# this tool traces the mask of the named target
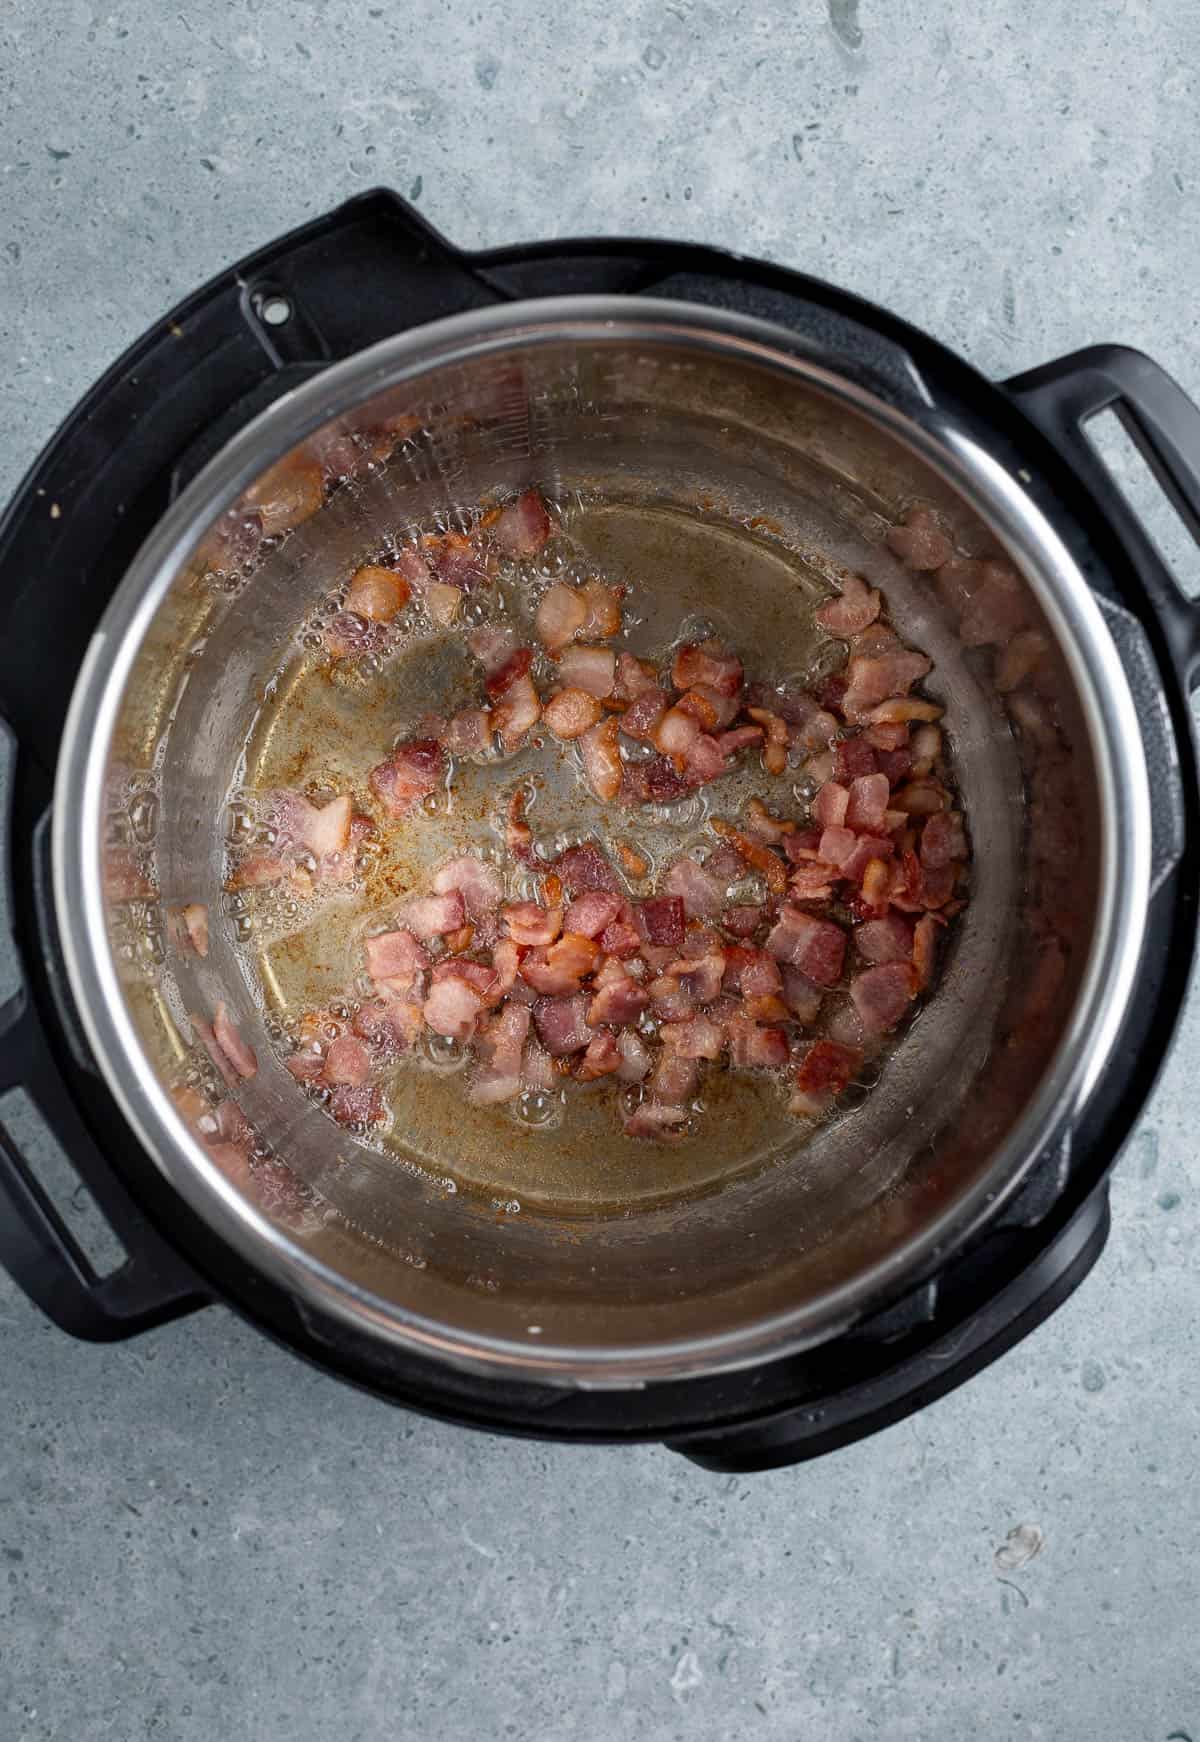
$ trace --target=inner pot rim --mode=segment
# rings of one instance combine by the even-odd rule
[[[1115,1043],[1140,956],[1150,884],[1150,808],[1148,779],[1132,694],[1101,612],[1063,542],[1020,485],[964,427],[933,407],[909,415],[812,357],[805,340],[770,323],[684,303],[625,297],[563,297],[469,312],[391,338],[339,363],[280,399],[230,440],[172,505],[136,555],[93,636],[77,678],[60,751],[53,820],[54,894],[69,981],[104,1080],[156,1166],[217,1235],[276,1282],[353,1326],[464,1369],[568,1383],[637,1383],[735,1369],[827,1340],[897,1288],[904,1274],[925,1269],[999,1207],[1091,1094]],[[529,1343],[454,1329],[385,1301],[323,1265],[266,1218],[216,1167],[147,1063],[122,992],[109,942],[100,872],[105,773],[125,685],[147,631],[182,565],[218,516],[265,470],[318,428],[376,395],[439,367],[467,364],[493,351],[563,343],[624,344],[641,340],[738,356],[848,406],[886,431],[962,496],[1017,562],[1060,642],[1080,695],[1096,770],[1101,828],[1101,860],[1095,929],[1075,1005],[1040,1087],[983,1172],[928,1225],[857,1275],[796,1307],[721,1332],[648,1344],[582,1347]]]

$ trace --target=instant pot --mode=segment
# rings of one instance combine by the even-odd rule
[[[709,249],[653,242],[558,243],[464,255],[389,193],[362,197],[247,259],[174,310],[121,359],[72,414],[23,483],[0,528],[0,677],[8,923],[15,948],[0,1051],[0,1260],[56,1324],[95,1341],[128,1336],[219,1299],[324,1368],[400,1403],[467,1426],[554,1439],[661,1440],[708,1468],[747,1470],[804,1460],[877,1430],[961,1383],[1053,1312],[1094,1264],[1108,1231],[1107,1176],[1166,1056],[1188,980],[1195,934],[1197,789],[1189,692],[1200,670],[1200,620],[1091,444],[1088,420],[1115,411],[1190,529],[1200,526],[1200,413],[1159,367],[1133,350],[1098,346],[996,386],[904,323],[818,281]],[[902,630],[932,654],[975,842],[975,886],[941,986],[867,1098],[802,1145],[761,1165],[593,1213],[531,1170],[521,1212],[386,1163],[306,1104],[255,1025],[222,901],[221,802],[272,653],[318,577],[365,559],[394,515],[448,517],[486,490],[526,486],[732,517],[881,584]],[[1048,656],[1031,693],[939,592],[888,554],[887,531],[915,501],[933,506],[963,552],[1002,556],[1019,575],[1019,620]],[[232,1174],[186,1123],[172,1094],[191,1048],[187,1011],[224,997],[240,1003],[266,1066],[238,1098],[265,1142],[258,1167]],[[327,498],[254,553],[235,585],[203,586],[214,551],[298,453],[326,455]],[[127,1256],[100,1275],[55,1204],[64,1169],[90,1192]],[[160,909],[199,897],[210,903],[215,940],[203,964],[175,962]],[[154,853],[158,887],[121,887],[112,860],[142,845]],[[698,605],[754,617],[719,575]],[[380,428],[416,433],[398,461],[377,446]]]

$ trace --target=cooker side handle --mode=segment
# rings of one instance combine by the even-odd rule
[[[1161,366],[1136,349],[1114,345],[1089,347],[1009,379],[1004,387],[1034,424],[1059,448],[1065,451],[1099,501],[1135,563],[1158,614],[1170,650],[1190,689],[1200,686],[1200,605],[1185,596],[1154,542],[1087,435],[1086,424],[1104,410],[1115,413],[1196,544],[1200,547],[1200,409]]]
[[[25,1294],[63,1330],[88,1341],[113,1341],[142,1332],[204,1305],[208,1297],[201,1282],[150,1224],[103,1157],[81,1105],[65,1079],[41,1013],[40,1003],[15,936],[12,873],[14,838],[12,806],[17,743],[7,723],[0,719],[0,932],[0,1231],[0,1263]],[[124,1255],[107,1274],[99,1270],[57,1207],[83,1187]],[[44,830],[34,830],[34,857]]]

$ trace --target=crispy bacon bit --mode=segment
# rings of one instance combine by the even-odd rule
[[[910,781],[891,796],[890,807],[907,815],[930,817],[946,808],[947,794],[939,782],[928,778],[920,781]]]
[[[587,730],[579,740],[583,769],[589,785],[595,796],[603,802],[614,800],[621,788],[623,767],[619,753],[618,724],[616,718],[609,718]]]
[[[794,1079],[795,1089],[789,1110],[802,1116],[816,1117],[825,1111],[832,1101],[847,1088],[862,1064],[862,1053],[858,1048],[827,1040],[810,1043],[797,1066]]]
[[[912,962],[918,992],[926,991],[931,985],[936,956],[939,921],[930,914],[924,914],[917,922],[913,933]]]
[[[874,965],[911,959],[913,947],[913,929],[911,923],[899,914],[890,913],[883,917],[867,921],[855,928],[853,937],[856,949],[865,961]]]
[[[766,949],[775,959],[792,965],[817,984],[826,987],[836,984],[842,973],[846,942],[845,932],[835,923],[817,918],[791,905],[781,908],[779,919],[766,939]]]
[[[412,932],[406,929],[397,929],[367,938],[366,947],[367,972],[373,980],[384,983],[398,993],[407,990],[430,965],[429,957]]]
[[[672,665],[672,682],[677,690],[686,691],[701,685],[709,686],[724,696],[734,696],[741,690],[744,674],[741,660],[715,640],[710,638],[707,642],[687,644],[677,650]]]
[[[560,658],[559,667],[564,685],[582,690],[594,698],[602,699],[612,695],[615,679],[615,655],[610,648],[577,645],[565,648]]]
[[[685,927],[685,911],[683,899],[674,897],[654,897],[637,903],[634,910],[637,923],[646,942],[661,947],[679,948],[683,943]]]
[[[917,722],[931,722],[941,718],[944,711],[939,705],[922,699],[908,696],[887,700],[872,710],[867,718],[875,725]]]
[[[769,889],[774,894],[782,894],[786,888],[788,872],[786,864],[779,856],[721,818],[709,818],[709,825],[713,831],[731,844],[745,862],[764,875]]]
[[[553,583],[539,603],[535,617],[535,631],[539,640],[549,653],[556,654],[570,642],[583,628],[588,616],[588,603],[580,593],[562,583]]]
[[[595,978],[596,991],[587,1011],[587,1020],[590,1025],[610,1024],[619,1027],[636,1022],[651,1002],[649,994],[623,964],[608,957]]]
[[[532,664],[532,650],[526,646],[520,646],[512,649],[500,663],[492,665],[486,672],[485,686],[490,696],[495,698],[503,695],[528,674]]]
[[[848,674],[849,682],[842,701],[842,710],[847,720],[855,721],[865,719],[878,704],[890,698],[906,694],[914,682],[926,676],[931,668],[931,662],[925,655],[904,649],[872,658],[856,656],[849,661]]]
[[[818,856],[821,830],[797,830],[793,829],[783,836],[783,847],[789,861],[793,863],[800,863]]]
[[[838,868],[818,859],[812,859],[798,866],[789,878],[788,885],[789,896],[794,901],[827,900],[833,895],[832,885],[841,874]]]
[[[373,622],[389,623],[408,602],[411,592],[408,581],[396,570],[376,565],[365,565],[355,570],[348,587],[345,602],[346,610]]]
[[[774,996],[782,990],[783,982],[779,965],[766,951],[739,945],[726,946],[724,953],[723,989],[728,993],[740,995],[743,1000]]]
[[[650,868],[650,861],[627,842],[618,840],[614,844],[614,849],[626,873],[632,878],[639,879],[645,876]]]
[[[505,846],[518,862],[529,863],[532,857],[533,832],[525,818],[526,794],[519,787],[510,797],[505,827]]]
[[[855,977],[850,986],[851,997],[865,1032],[872,1035],[887,1032],[901,1020],[917,990],[917,977],[911,963],[893,961],[870,968]]]
[[[890,753],[907,747],[909,739],[909,726],[902,722],[883,722],[868,726],[863,733],[864,738],[876,751]],[[878,768],[883,766],[881,762],[877,762]]]
[[[728,696],[707,685],[696,685],[683,695],[677,705],[682,710],[692,715],[706,732],[718,732],[730,726],[737,714],[739,705],[736,696]]]
[[[869,589],[861,577],[848,573],[842,579],[842,594],[821,607],[814,613],[816,621],[832,635],[843,638],[863,632],[878,617],[881,606],[879,590]]]
[[[258,1067],[257,1057],[253,1049],[243,1039],[224,1002],[219,1000],[215,1009],[212,1026],[212,1036],[216,1046],[225,1057],[237,1077],[248,1079],[256,1075]]]
[[[652,805],[670,805],[691,790],[688,780],[678,774],[669,759],[663,756],[656,756],[648,761],[624,766],[621,797],[628,802]]]
[[[442,895],[412,898],[405,903],[402,913],[406,928],[423,941],[448,934],[461,928],[465,921],[465,907],[461,894],[456,890]]]
[[[530,557],[538,552],[550,537],[552,528],[544,501],[536,489],[529,488],[515,501],[504,508],[490,529],[497,544],[505,554],[517,559]]]
[[[388,758],[371,770],[368,779],[373,792],[389,815],[396,818],[406,815],[412,806],[435,789],[445,775],[445,757],[440,743],[434,739],[410,740],[397,746]]]
[[[564,997],[539,997],[533,1007],[533,1018],[541,1043],[552,1057],[559,1058],[584,1050],[593,1038],[593,1032],[586,1022],[587,997],[582,994]]]
[[[751,718],[764,728],[766,739],[763,755],[763,762],[766,772],[775,775],[782,774],[787,767],[787,753],[790,740],[787,724],[782,718],[765,709],[750,707],[746,711]],[[721,741],[723,745],[736,734],[727,734]]]
[[[641,933],[634,922],[632,906],[623,901],[620,916],[606,927],[599,940],[604,954],[622,959],[633,957],[639,953],[642,941]]]
[[[910,748],[912,760],[910,772],[917,778],[923,778],[931,773],[934,765],[942,752],[942,732],[938,727],[931,725],[921,725],[912,733]]]
[[[876,831],[882,827],[884,815],[888,807],[890,788],[885,774],[870,774],[855,778],[851,783],[845,818],[846,827],[858,831]]]
[[[531,1022],[531,1013],[529,1007],[511,1002],[490,1019],[478,1041],[479,1063],[472,1076],[468,1094],[477,1105],[497,1105],[513,1099],[522,1091],[524,1050]]]
[[[621,586],[611,586],[596,580],[591,580],[583,584],[579,590],[586,612],[581,632],[585,639],[606,640],[619,633],[622,626],[620,603],[624,590]]]
[[[784,719],[795,732],[795,741],[803,750],[818,751],[827,747],[837,732],[838,722],[829,711],[810,695],[773,688],[761,683],[748,685],[746,700],[748,705],[764,709]]]
[[[554,693],[544,705],[543,715],[546,725],[553,735],[563,741],[572,741],[580,737],[601,719],[603,710],[599,702],[583,689],[569,687]]]
[[[701,734],[701,728],[693,716],[677,707],[671,707],[663,714],[654,732],[653,743],[660,752],[671,759],[678,772],[682,773],[686,763],[688,752]]]
[[[914,506],[906,515],[903,525],[891,528],[887,535],[887,545],[907,566],[915,570],[930,570],[939,568],[953,557],[953,547],[930,509],[924,506]]]
[[[811,811],[814,820],[822,829],[841,828],[845,823],[850,795],[848,788],[836,780],[828,780],[821,787],[812,802]]]
[[[746,833],[767,845],[779,845],[787,834],[794,830],[795,824],[776,818],[759,798],[752,797],[746,801],[745,809],[747,818]]]
[[[541,704],[531,678],[526,672],[507,685],[493,709],[492,724],[500,734],[503,747],[506,752],[511,752],[518,748],[530,730],[541,717]]]
[[[619,892],[620,888],[614,869],[594,842],[585,842],[565,849],[555,862],[557,871],[570,895],[588,889]]]
[[[591,939],[566,932],[558,941],[547,948],[535,947],[523,958],[519,970],[521,977],[539,993],[561,996],[578,991],[583,977],[592,970],[600,954],[599,946]]]
[[[424,587],[424,600],[430,620],[439,627],[450,627],[457,619],[462,608],[463,595],[461,589],[440,581],[431,581]]]
[[[559,937],[562,926],[562,910],[559,905],[549,909],[535,902],[527,901],[504,906],[502,917],[510,939],[520,947],[548,946]]]

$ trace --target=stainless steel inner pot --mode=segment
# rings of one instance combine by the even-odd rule
[[[468,1367],[572,1383],[627,1384],[748,1364],[831,1336],[977,1226],[1069,1126],[1105,1067],[1135,975],[1149,890],[1149,796],[1139,728],[1121,663],[1081,573],[1022,487],[971,436],[932,408],[902,412],[809,355],[781,328],[688,305],[630,299],[561,299],[457,317],[384,343],[329,370],[264,413],[216,457],[156,527],[112,601],[80,673],[62,752],[55,810],[56,897],[69,974],[98,1062],[126,1115],[173,1186],[254,1267],[373,1334]],[[576,553],[626,570],[667,623],[688,610],[737,642],[754,668],[780,679],[805,662],[803,597],[831,592],[843,567],[882,587],[899,631],[936,661],[927,688],[942,702],[974,843],[973,891],[936,995],[893,1053],[872,1092],[811,1133],[749,1093],[684,1156],[586,1132],[578,1150],[518,1129],[502,1110],[465,1112],[456,1080],[427,1076],[388,1152],[351,1139],[300,1094],[270,1043],[270,1010],[342,981],[356,917],[331,906],[296,952],[296,984],[267,983],[266,1008],[224,884],[226,799],[271,752],[270,712],[305,660],[296,623],[398,526],[457,523],[485,494],[534,482],[559,504]],[[931,583],[890,556],[885,531],[916,501],[935,504],[965,554],[1006,556],[1021,573],[1027,615],[1053,647],[1037,683],[997,690],[998,648],[962,646],[957,618]],[[275,1162],[223,1173],[180,1116],[170,1095],[197,1067],[188,1011],[210,1011],[223,997],[261,1060],[239,1097]],[[229,551],[230,508],[279,498],[277,462],[351,473],[232,579],[209,572]],[[419,689],[437,652],[419,648],[380,676],[371,697],[338,696],[376,733],[361,770],[429,703]],[[170,949],[164,911],[193,899],[209,904],[212,948],[203,962]],[[307,775],[338,768],[337,707],[316,720]],[[156,894],[112,873],[113,859],[152,871]]]

